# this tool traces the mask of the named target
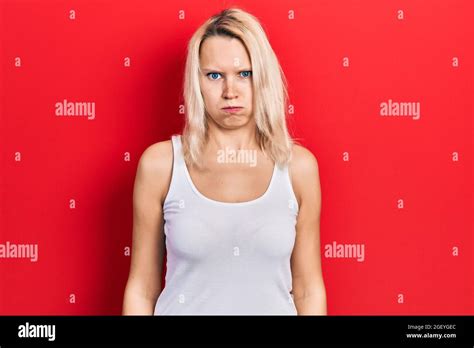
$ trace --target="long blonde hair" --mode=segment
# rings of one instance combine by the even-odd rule
[[[290,137],[286,123],[286,111],[288,100],[287,84],[285,76],[276,56],[258,19],[249,13],[237,8],[230,8],[224,10],[208,19],[193,35],[188,43],[184,79],[185,124],[182,137],[183,151],[186,163],[200,167],[200,158],[204,146],[208,139],[208,128],[204,100],[202,96],[199,80],[200,67],[199,62],[199,54],[202,43],[208,38],[214,36],[224,36],[239,39],[246,48],[249,54],[252,66],[253,100],[253,113],[255,118],[257,139],[260,149],[280,166],[287,164],[291,158],[291,148],[296,141]]]

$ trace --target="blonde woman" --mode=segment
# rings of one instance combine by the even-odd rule
[[[287,92],[283,73],[259,21],[247,12],[234,8],[225,10],[206,21],[195,33],[189,43],[185,70],[184,93],[186,120],[183,135],[174,135],[170,140],[153,144],[146,149],[139,160],[133,195],[133,244],[130,273],[124,295],[123,314],[164,315],[326,315],[326,296],[321,266],[319,229],[321,200],[318,162],[311,152],[293,142],[288,133],[285,118]],[[167,259],[165,286],[161,287],[162,269],[165,250]]]

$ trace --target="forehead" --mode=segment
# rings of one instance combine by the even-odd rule
[[[201,68],[226,69],[232,69],[245,66],[250,66],[250,60],[246,48],[239,39],[220,36],[214,36],[206,39],[201,45],[200,60]]]

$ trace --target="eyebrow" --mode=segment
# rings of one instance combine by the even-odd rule
[[[223,73],[217,69],[209,68],[203,68],[200,70],[204,72],[206,71],[210,72],[210,71],[214,72]],[[246,68],[239,69],[238,71],[251,71],[252,69],[248,67],[244,67]]]

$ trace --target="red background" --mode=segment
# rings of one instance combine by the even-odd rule
[[[196,1],[0,1],[1,86],[0,243],[38,243],[39,257],[36,263],[26,259],[0,258],[0,314],[120,314],[131,259],[123,251],[132,244],[132,191],[138,159],[146,147],[182,130],[184,116],[179,113],[186,43],[203,20],[232,4],[254,14],[261,22],[289,80],[290,103],[295,113],[288,116],[290,131],[318,158],[322,189],[321,244],[352,243],[365,245],[365,261],[322,257],[329,314],[474,314],[472,197],[473,73],[474,2],[466,1]],[[55,103],[62,100],[96,102],[96,119],[55,116]],[[421,118],[380,116],[380,103],[389,101],[420,102]],[[131,67],[124,67],[124,57],[130,57]],[[70,198],[76,200],[75,210],[69,207]],[[15,67],[15,57],[21,58],[21,67]],[[452,161],[453,152],[459,153],[459,161]],[[70,10],[75,10],[76,19],[69,19]],[[179,10],[184,10],[185,19],[179,19]],[[458,247],[459,256],[453,256],[453,247]],[[15,161],[15,153],[21,153],[21,161]],[[403,210],[398,207],[399,199],[404,201]],[[288,19],[289,11],[294,11],[294,19]],[[75,303],[70,302],[70,294],[75,294]],[[451,64],[456,56],[460,66]],[[346,56],[350,66],[342,65]]]

